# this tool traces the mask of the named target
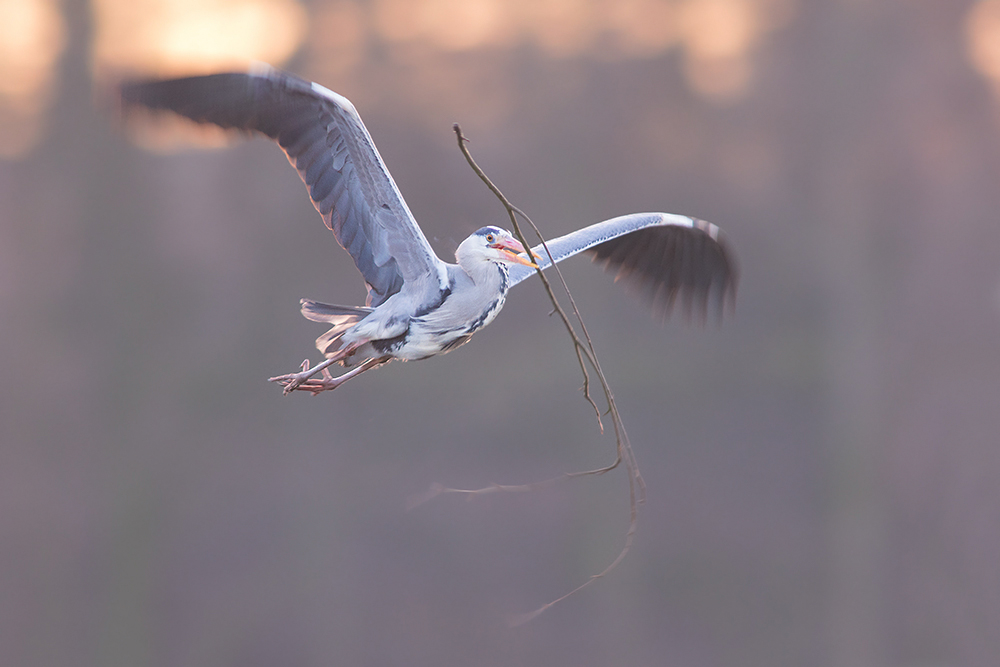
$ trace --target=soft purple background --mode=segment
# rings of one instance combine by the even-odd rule
[[[648,490],[633,551],[613,574],[522,627],[508,629],[503,615],[534,609],[600,571],[620,549],[628,523],[627,484],[622,471],[529,494],[439,498],[406,513],[405,500],[434,482],[463,487],[531,481],[610,462],[614,440],[598,434],[567,339],[535,280],[516,288],[498,321],[450,356],[373,371],[331,395],[283,397],[265,378],[295,369],[323,328],[298,316],[299,297],[360,304],[365,293],[350,260],[325,230],[280,151],[264,141],[162,157],[136,149],[93,101],[88,55],[93,27],[86,5],[66,2],[68,42],[42,140],[28,156],[0,163],[0,660],[8,665],[668,665],[699,667],[995,665],[1000,649],[1000,129],[997,100],[965,55],[969,2],[827,0],[800,3],[787,24],[768,34],[753,53],[754,79],[743,95],[721,104],[691,90],[676,50],[648,58],[604,59],[594,50],[557,58],[528,43],[407,59],[370,40],[345,79],[331,78],[315,49],[303,48],[286,66],[354,99],[416,216],[442,256],[482,223],[505,224],[501,209],[462,161],[450,127],[460,120],[477,158],[499,186],[551,236],[621,213],[654,209],[693,214],[721,225],[738,253],[742,274],[736,317],[718,328],[663,324],[583,258],[564,266],[626,421]]]

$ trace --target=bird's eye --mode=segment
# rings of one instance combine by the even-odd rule
[[[494,243],[495,241],[495,236],[492,234],[486,234],[486,239],[488,243]]]

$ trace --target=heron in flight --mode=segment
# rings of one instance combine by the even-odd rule
[[[403,199],[352,102],[323,86],[265,66],[256,66],[248,72],[128,82],[119,88],[123,112],[139,107],[170,111],[195,121],[264,135],[278,143],[305,183],[314,206],[361,273],[368,289],[366,306],[339,306],[303,299],[300,308],[305,318],[331,326],[315,343],[326,359],[312,368],[306,361],[300,371],[269,379],[282,385],[286,394],[296,390],[318,393],[336,388],[353,377],[394,360],[419,360],[447,352],[467,342],[473,334],[493,321],[503,306],[509,289],[552,264],[584,251],[643,291],[667,312],[677,298],[706,312],[710,300],[721,308],[735,293],[736,275],[733,262],[716,226],[694,218],[662,213],[631,214],[597,223],[527,250],[510,232],[495,226],[482,226],[458,246],[453,265],[437,257]],[[334,378],[327,368],[337,363],[349,370]]]

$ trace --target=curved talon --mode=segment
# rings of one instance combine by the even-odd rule
[[[287,394],[302,385],[308,378],[308,376],[302,378],[300,373],[293,373],[269,378],[269,381],[278,383],[284,387],[284,394]]]
[[[315,367],[311,367],[310,361],[307,359],[300,365],[301,371],[297,373],[292,373],[269,378],[269,381],[279,383],[284,387],[283,394],[286,395],[306,384],[319,381],[312,381],[309,379],[318,373],[325,373],[324,380],[329,377],[329,373],[326,368],[337,360],[335,359],[328,359],[322,362]],[[311,388],[306,387],[308,390],[316,392]]]
[[[314,396],[322,392],[335,389],[352,377],[390,361],[391,357],[372,358],[368,359],[355,368],[337,377],[332,376],[328,369],[331,364],[343,357],[338,357],[327,359],[314,367],[310,367],[308,360],[302,363],[302,371],[269,378],[269,381],[282,384],[284,396],[296,390],[311,392]],[[319,378],[314,378],[315,374],[319,374]]]

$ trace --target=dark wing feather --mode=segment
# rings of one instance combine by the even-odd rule
[[[721,311],[725,303],[735,301],[737,274],[734,258],[715,225],[690,217],[659,213],[644,213],[623,216],[595,224],[547,242],[548,253],[541,244],[531,250],[542,259],[538,263],[543,269],[551,266],[549,252],[556,263],[581,252],[586,252],[607,269],[616,273],[615,280],[622,280],[636,288],[652,301],[654,306],[668,313],[680,296],[687,312],[695,308],[702,312],[706,311],[710,303],[715,303]],[[533,268],[513,266],[509,269],[511,286],[534,274]]]
[[[407,207],[353,105],[347,99],[322,87],[268,67],[249,73],[227,73],[178,79],[126,83],[120,88],[123,107],[138,105],[153,109],[169,110],[196,121],[263,134],[279,144],[309,189],[310,199],[341,245],[350,253],[368,286],[368,305],[374,307],[405,287],[419,299],[421,293],[435,293],[447,282],[444,263],[437,258]]]

